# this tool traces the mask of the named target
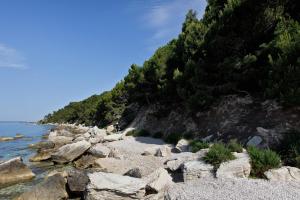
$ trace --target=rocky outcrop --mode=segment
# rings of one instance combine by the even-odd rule
[[[88,200],[120,200],[139,199],[143,199],[145,193],[145,189],[146,183],[141,179],[109,173],[97,172],[88,175],[90,182],[87,187],[86,198]]]
[[[66,183],[65,178],[58,174],[51,176],[45,180],[45,181],[38,185],[34,187],[29,191],[24,193],[14,200],[66,200],[68,199],[68,195],[65,188]]]
[[[172,178],[165,169],[161,168],[159,168],[145,178],[146,183],[147,181],[146,189],[147,193],[157,193],[161,191],[166,187],[172,184],[173,184]]]
[[[91,147],[88,152],[93,155],[97,157],[102,158],[108,157],[108,156],[111,151],[109,148],[100,143],[98,144],[97,144]]]
[[[207,164],[203,161],[187,161],[189,162],[185,162],[182,166],[182,170],[184,182],[185,182],[196,179],[206,178],[210,178],[214,177],[213,172],[214,168],[212,165],[208,164]]]
[[[236,158],[236,159],[226,162],[222,163],[218,169],[216,173],[216,177],[219,178],[245,178],[249,177],[251,171],[251,167],[250,160],[249,156],[245,150],[243,153],[237,153],[235,152],[233,153]]]
[[[91,144],[88,142],[84,141],[80,141],[75,143],[65,145],[59,148],[56,153],[52,154],[52,160],[58,163],[66,163],[70,162],[74,160],[80,156],[85,152],[91,147]]]
[[[286,166],[284,166],[278,169],[271,169],[264,173],[264,174],[268,180],[273,181],[295,181],[300,182],[300,169],[298,168]]]
[[[14,158],[0,164],[0,188],[17,183],[27,181],[35,177],[35,175],[23,162],[20,156],[16,158]]]

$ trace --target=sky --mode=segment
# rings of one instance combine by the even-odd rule
[[[155,50],[180,34],[180,30],[186,14],[189,9],[197,10],[199,18],[203,15],[207,0],[25,0],[0,0],[0,120],[1,121],[35,121],[52,112],[66,105],[70,102],[82,100],[94,94],[109,90],[126,75],[131,64],[135,63],[140,65],[153,54]]]

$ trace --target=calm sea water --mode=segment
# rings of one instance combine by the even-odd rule
[[[24,138],[19,139],[11,141],[0,142],[0,160],[7,160],[14,157],[21,156],[26,164],[29,166],[36,175],[35,179],[31,181],[24,183],[17,184],[12,186],[0,189],[0,200],[8,200],[13,199],[20,194],[28,190],[35,185],[43,180],[43,178],[51,168],[40,167],[35,165],[35,163],[31,163],[27,160],[36,152],[33,150],[28,148],[28,145],[34,143],[38,142],[42,140],[42,136],[48,132],[53,127],[48,125],[40,125],[32,123],[20,122],[0,122],[0,136],[14,137],[16,134],[20,134],[24,135]]]
[[[13,137],[17,134],[21,134],[25,136],[22,138],[16,140],[10,141],[0,142],[0,160],[6,160],[17,156],[21,156],[24,160],[26,162],[27,162],[29,157],[32,155],[33,151],[30,149],[28,149],[28,145],[34,143],[35,143],[41,140],[43,134],[47,133],[52,127],[53,126],[45,125],[39,125],[34,123],[20,122],[0,122],[0,137],[2,136]]]

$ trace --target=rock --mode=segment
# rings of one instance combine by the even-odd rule
[[[226,162],[222,163],[218,169],[216,173],[216,177],[219,178],[245,178],[249,177],[251,171],[251,167],[249,155],[245,152],[241,153],[237,153],[235,152],[233,153],[236,158],[236,159]]]
[[[93,137],[88,140],[88,142],[90,142],[92,144],[96,144],[102,142],[104,137],[100,136],[101,137],[96,136],[98,137]]]
[[[108,156],[109,157],[118,159],[122,159],[125,157],[115,148],[111,149],[111,150]]]
[[[66,170],[62,171],[54,170],[50,172],[49,172],[45,178],[46,179],[47,179],[52,176],[57,175],[59,175],[65,178],[69,177],[68,176],[68,172]]]
[[[85,155],[83,156],[74,162],[76,168],[81,169],[85,169],[93,167],[94,164],[96,159],[97,159],[97,158],[91,155]]]
[[[39,184],[29,191],[24,193],[17,198],[15,199],[18,200],[66,200],[68,199],[68,195],[65,188],[66,183],[65,179],[61,175],[57,174],[50,177],[40,184]]]
[[[84,192],[89,181],[89,179],[87,175],[84,172],[76,170],[73,170],[68,173],[67,181],[70,191],[75,192]]]
[[[16,134],[14,137],[14,139],[20,139],[24,137],[24,135],[20,134]]]
[[[155,154],[155,156],[160,157],[170,157],[171,155],[171,148],[167,146],[163,146],[163,147],[158,148]]]
[[[15,139],[12,137],[0,137],[0,142],[11,141]]]
[[[145,178],[145,180],[147,183],[146,187],[147,193],[157,193],[161,191],[167,186],[173,184],[172,178],[165,169],[161,168],[159,168]]]
[[[35,177],[35,175],[23,162],[21,158],[22,157],[17,157],[1,163],[0,166],[0,188],[11,185],[16,183],[20,183],[31,179]]]
[[[55,143],[54,143],[51,141],[42,141],[44,142],[39,142],[34,144],[30,144],[29,147],[29,148],[36,149],[51,149],[55,147]]]
[[[104,137],[103,142],[111,142],[121,140],[123,139],[123,135],[121,134],[111,134],[113,135],[108,135]]]
[[[256,146],[260,145],[263,140],[260,136],[256,136],[252,137],[247,143],[247,146]]]
[[[52,151],[50,150],[51,151],[47,150],[43,150],[39,152],[34,156],[29,159],[30,162],[38,162],[48,160],[52,157],[51,156]]]
[[[89,200],[122,200],[139,199],[143,199],[145,193],[145,189],[146,183],[141,179],[109,173],[98,172],[89,174],[88,175],[90,182],[87,187],[86,199]]]
[[[284,166],[278,169],[271,169],[264,173],[264,174],[268,180],[273,181],[295,181],[300,182],[300,169],[298,168],[288,166]]]
[[[124,174],[124,176],[128,176],[136,178],[142,178],[141,170],[138,168],[134,168],[132,169],[131,169]]]
[[[88,152],[93,155],[97,157],[102,158],[108,157],[109,153],[110,155],[111,150],[107,147],[100,143],[98,144],[97,144],[91,147]]]
[[[114,126],[115,125],[110,125],[108,126],[107,126],[106,130],[108,134],[112,134],[116,132],[116,130]]]
[[[208,151],[208,149],[202,149],[196,153],[188,152],[184,152],[177,154],[176,154],[170,159],[166,162],[166,164],[169,170],[174,171],[180,169],[184,162],[202,159]]]
[[[52,160],[58,163],[66,163],[70,162],[74,160],[80,156],[86,151],[90,148],[91,144],[88,142],[84,141],[80,141],[75,143],[65,145],[59,148],[56,153],[52,154]]]
[[[93,128],[89,130],[89,132],[91,135],[92,136],[97,136],[95,135],[99,136],[103,136],[103,137],[107,135],[107,131],[104,129],[100,129],[96,126],[94,127]]]
[[[184,152],[188,152],[190,148],[189,147],[189,141],[185,140],[186,139],[183,139],[179,140],[175,148],[176,149],[176,153]]]
[[[210,178],[214,176],[213,173],[214,168],[213,166],[202,161],[187,161],[189,162],[185,162],[182,166],[182,169],[184,182],[185,182],[196,179],[205,178]]]
[[[67,144],[72,143],[73,139],[73,137],[63,136],[59,136],[57,132],[58,131],[53,131],[55,132],[50,132],[48,138],[49,141],[54,143],[57,146],[61,146]]]
[[[145,156],[153,155],[153,156],[157,153],[158,149],[158,147],[149,147],[148,148],[147,147],[143,153],[141,154]]]
[[[130,128],[126,128],[122,133],[123,136],[126,136],[127,134],[128,133],[134,130],[135,130],[135,128],[129,127]]]

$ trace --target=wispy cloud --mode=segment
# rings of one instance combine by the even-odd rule
[[[152,6],[143,18],[143,24],[153,32],[152,36],[149,40],[149,46],[156,48],[158,46],[175,37],[180,33],[182,23],[183,23],[186,14],[188,10],[193,9],[197,11],[200,18],[202,16],[205,9],[206,4],[206,0],[175,0],[169,1],[157,0]]]
[[[19,52],[15,49],[6,45],[2,44],[0,44],[0,68],[7,68],[22,69],[26,69],[27,67],[25,63],[25,57]]]

